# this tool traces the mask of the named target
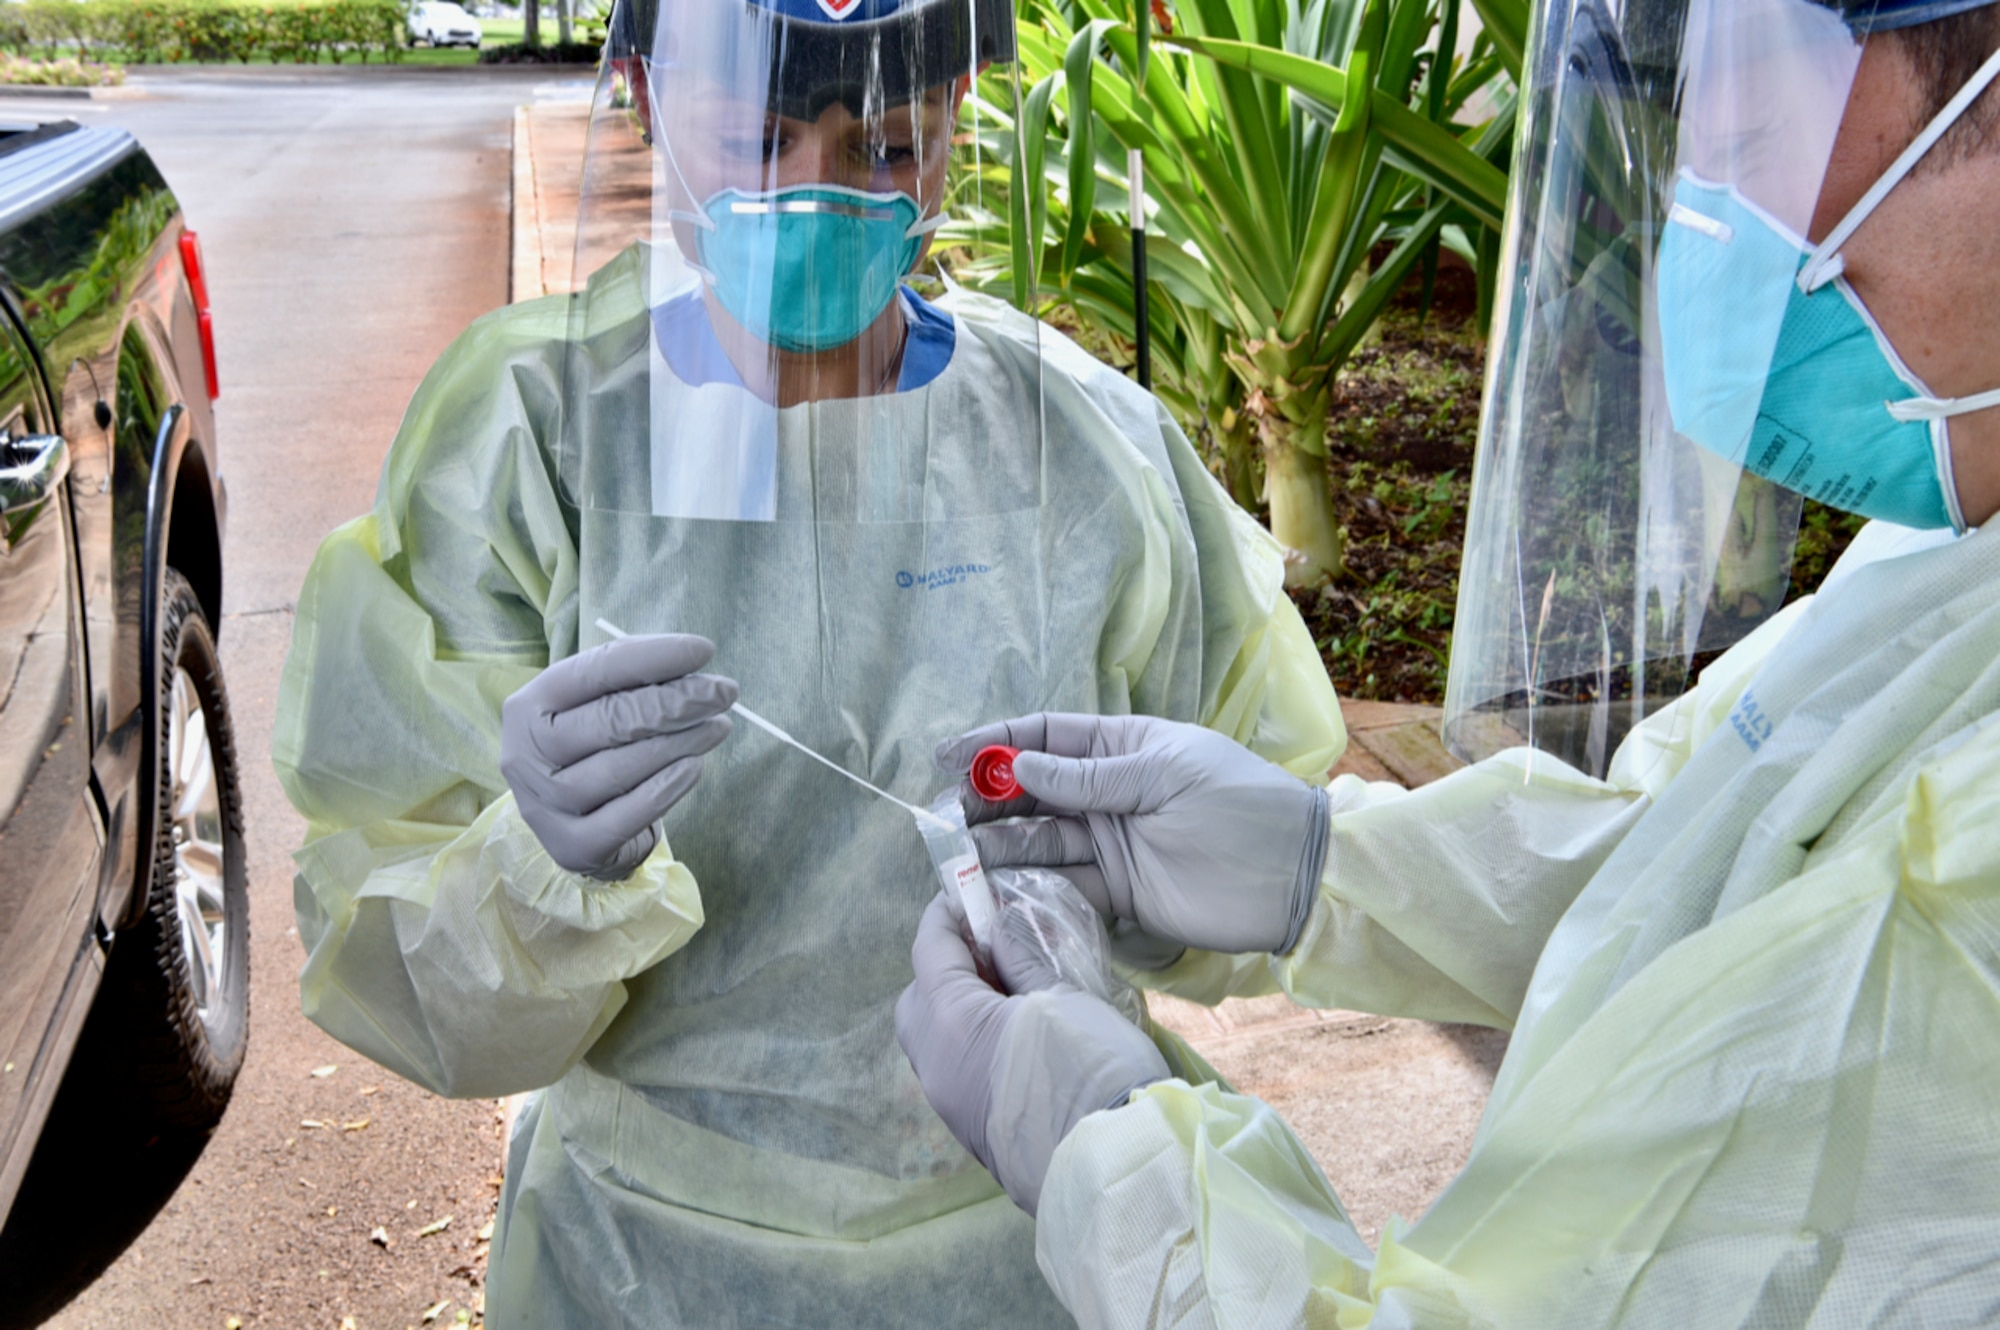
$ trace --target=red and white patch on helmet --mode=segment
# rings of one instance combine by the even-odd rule
[[[846,19],[858,10],[862,0],[816,0],[820,8],[831,18],[837,21]]]

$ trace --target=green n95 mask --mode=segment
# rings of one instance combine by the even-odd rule
[[[1803,247],[1736,191],[1682,175],[1661,245],[1656,283],[1665,387],[1675,428],[1689,439],[1755,473],[1826,505],[1908,526],[1961,528],[1943,419],[1957,404],[1939,403],[1902,361],[1848,284],[1837,279],[1809,293],[1794,278],[1808,260]]]
[[[1952,474],[1947,420],[1954,416],[2000,405],[2000,389],[1960,399],[1940,399],[1909,369],[1842,274],[1840,247],[2000,71],[2000,54],[1994,55],[1815,249],[1730,185],[1712,183],[1682,169],[1658,252],[1655,285],[1666,396],[1676,431],[1749,471],[1830,506],[1911,527],[1965,529]]]
[[[723,310],[760,340],[787,352],[822,352],[853,342],[888,308],[902,279],[917,262],[924,236],[945,218],[924,219],[916,201],[902,192],[874,193],[819,183],[760,192],[724,189],[705,201],[699,214],[687,215],[696,227],[697,259]]]

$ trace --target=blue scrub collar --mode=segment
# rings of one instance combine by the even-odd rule
[[[743,383],[716,337],[699,289],[682,293],[655,307],[652,312],[657,342],[674,375],[691,388],[714,384],[741,387]],[[955,346],[955,326],[951,316],[928,302],[906,285],[899,288],[909,329],[895,391],[903,394],[926,386],[941,374],[951,359]]]

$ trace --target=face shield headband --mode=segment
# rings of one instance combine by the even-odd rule
[[[1831,6],[1839,11],[1848,28],[1860,36],[1912,27],[1941,20],[1991,4],[1995,0],[1833,0]]]
[[[650,67],[661,71],[704,70],[759,71],[769,113],[796,120],[814,121],[837,102],[857,118],[905,103],[927,90],[994,64],[1011,63],[1017,54],[1012,4],[930,0],[878,17],[866,17],[866,0],[853,0],[847,8],[858,15],[834,23],[795,18],[757,5],[694,0],[669,6],[659,17],[660,28],[651,45]]]

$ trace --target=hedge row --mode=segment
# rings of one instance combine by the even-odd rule
[[[69,49],[80,59],[117,58],[129,63],[248,61],[259,58],[315,64],[324,56],[337,63],[352,54],[365,62],[372,55],[398,61],[405,42],[405,8],[401,0],[0,0],[0,49],[55,56]]]
[[[477,56],[480,64],[597,64],[601,54],[601,44],[593,42],[549,42],[536,47],[528,47],[523,43],[482,46]]]

